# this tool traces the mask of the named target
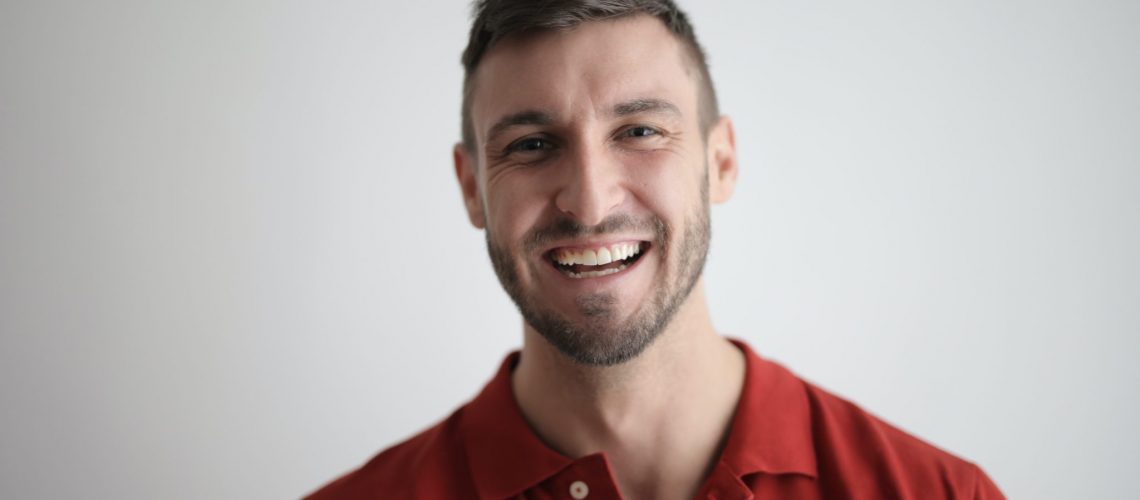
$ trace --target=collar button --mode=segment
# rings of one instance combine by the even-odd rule
[[[586,498],[589,493],[589,489],[586,483],[582,481],[574,481],[570,486],[569,490],[571,497],[577,500],[581,500]]]

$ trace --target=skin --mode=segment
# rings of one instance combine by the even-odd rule
[[[698,74],[679,43],[660,21],[645,15],[583,24],[571,30],[508,37],[490,48],[475,73],[471,113],[476,143],[470,152],[460,144],[454,148],[455,169],[471,224],[486,231],[488,240],[508,251],[519,285],[531,301],[574,322],[589,322],[577,298],[601,294],[615,298],[608,321],[619,323],[644,310],[659,284],[677,281],[682,269],[680,254],[653,247],[630,269],[608,277],[571,280],[555,270],[546,257],[551,245],[528,250],[524,235],[563,217],[590,227],[616,215],[638,218],[654,217],[675,228],[664,248],[675,248],[707,204],[730,199],[738,171],[732,121],[723,116],[703,135],[698,122]],[[658,338],[633,359],[613,365],[580,363],[562,353],[525,322],[521,360],[512,375],[512,387],[523,414],[537,435],[552,449],[574,458],[605,451],[621,492],[627,498],[693,498],[718,457],[743,386],[744,355],[714,331],[701,278]],[[574,247],[653,238],[635,230],[553,242],[554,247]],[[656,109],[621,115],[613,113],[616,105],[639,99],[670,103],[675,110]],[[504,117],[537,109],[550,120],[491,130]]]

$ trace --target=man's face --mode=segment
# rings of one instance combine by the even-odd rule
[[[709,153],[698,123],[698,75],[679,43],[660,21],[645,15],[609,21],[589,22],[565,32],[548,32],[506,38],[488,51],[474,75],[471,114],[476,143],[471,153],[457,148],[457,170],[473,223],[486,229],[487,246],[497,275],[529,325],[560,350],[581,364],[612,365],[635,357],[661,333],[689,295],[702,270],[709,239]]]

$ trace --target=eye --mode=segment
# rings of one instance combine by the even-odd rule
[[[553,145],[550,141],[543,138],[537,137],[528,137],[515,142],[508,146],[507,151],[510,152],[534,152],[552,149]]]
[[[635,126],[629,128],[625,130],[624,135],[628,137],[646,137],[660,134],[656,129],[650,127],[644,126]]]

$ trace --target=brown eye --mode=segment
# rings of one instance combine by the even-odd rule
[[[540,138],[526,138],[513,143],[508,149],[511,151],[530,152],[546,150],[551,148],[552,144],[547,140]]]

